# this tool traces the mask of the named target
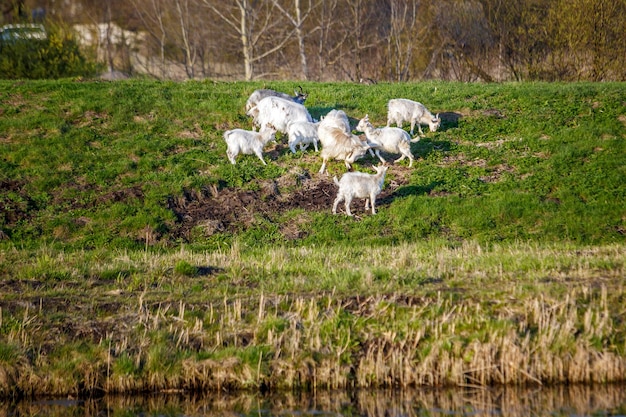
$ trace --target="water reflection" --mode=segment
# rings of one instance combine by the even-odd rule
[[[43,416],[178,416],[243,416],[280,417],[335,416],[401,417],[446,416],[571,416],[626,416],[626,385],[604,385],[600,386],[585,386],[521,388],[499,387],[484,389],[465,389],[445,390],[423,389],[418,390],[337,392],[320,391],[307,394],[283,394],[267,396],[246,394],[230,395],[185,395],[173,394],[153,396],[119,397],[108,397],[84,400],[41,400],[13,403],[0,401],[0,417]]]

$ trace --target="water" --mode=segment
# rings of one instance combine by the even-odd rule
[[[517,388],[494,387],[490,388],[469,388],[449,390],[428,389],[393,391],[379,391],[337,392],[319,391],[314,393],[262,395],[244,394],[213,394],[209,395],[167,394],[144,396],[111,396],[88,400],[58,399],[23,401],[12,404],[0,401],[0,416],[16,417],[27,416],[126,416],[163,416],[190,417],[194,416],[267,417],[279,416],[284,417],[348,417],[353,416],[384,417],[461,416],[501,416],[512,417],[521,416],[626,416],[626,385],[603,385],[599,386],[588,386]]]

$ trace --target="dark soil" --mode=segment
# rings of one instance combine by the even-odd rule
[[[307,179],[297,188],[290,191],[290,187],[281,187],[280,180],[262,183],[259,190],[244,190],[229,188],[218,190],[214,188],[205,188],[200,191],[186,191],[183,196],[170,198],[168,202],[168,208],[174,212],[178,219],[177,229],[173,231],[175,237],[189,238],[190,231],[197,226],[202,226],[206,235],[224,231],[234,232],[245,228],[253,223],[256,216],[262,216],[271,219],[286,211],[299,208],[311,211],[318,211],[330,209],[336,195],[336,187],[331,179]]]
[[[0,181],[0,195],[9,195],[9,193],[16,195],[18,198],[11,199],[5,198],[0,198],[0,224],[13,224],[20,220],[28,218],[29,211],[33,209],[35,204],[28,194],[24,189],[25,184],[19,181],[9,179]]]
[[[286,211],[297,209],[308,211],[331,211],[337,192],[337,188],[331,177],[310,176],[305,174],[293,179],[279,178],[278,180],[265,182],[255,191],[227,188],[219,190],[215,187],[211,188],[207,187],[199,191],[186,191],[183,196],[170,198],[167,207],[176,214],[178,221],[176,229],[171,231],[176,237],[185,239],[189,238],[191,230],[198,226],[202,227],[205,235],[226,231],[233,232],[244,229],[252,224],[257,216],[274,219]],[[391,184],[387,184],[377,199],[377,206],[383,206],[389,203],[395,189],[400,184],[395,181]],[[354,199],[351,209],[356,216],[364,215],[364,199]],[[286,233],[288,239],[302,237],[298,232]],[[343,202],[337,210],[343,215]]]

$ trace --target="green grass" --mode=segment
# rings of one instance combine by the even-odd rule
[[[284,147],[266,168],[253,157],[243,157],[235,167],[227,163],[221,132],[227,128],[251,126],[241,111],[246,98],[256,84],[197,82],[177,84],[167,82],[81,83],[69,81],[19,83],[4,82],[2,169],[7,191],[3,197],[4,206],[19,219],[0,223],[3,233],[24,247],[36,247],[43,241],[72,248],[115,246],[136,248],[146,227],[155,232],[166,248],[180,243],[169,235],[177,222],[165,205],[167,199],[210,186],[259,190],[259,180],[277,180],[296,165],[314,175],[319,159],[294,157]],[[620,99],[621,84],[536,84],[468,85],[449,83],[418,83],[369,86],[338,84],[310,84],[305,87],[312,92],[307,104],[317,118],[333,107],[345,109],[354,120],[367,113],[380,125],[385,123],[385,104],[388,97],[405,96],[424,101],[432,110],[460,115],[458,122],[444,122],[443,129],[414,145],[414,152],[422,158],[407,183],[396,190],[389,210],[397,221],[402,214],[430,219],[417,229],[418,237],[439,236],[443,228],[450,238],[506,241],[563,239],[588,244],[623,241],[624,157],[624,106]],[[400,222],[390,231],[385,212],[361,234],[359,225],[352,224],[345,236],[348,241],[357,238],[384,244],[395,243],[415,237],[415,224],[405,227]],[[261,226],[243,233],[256,245],[275,244],[281,237]],[[327,230],[309,230],[306,244],[327,240]],[[189,242],[210,247],[213,240],[230,239],[232,232],[225,236]],[[340,175],[342,168],[334,164],[330,171]],[[502,118],[491,115],[494,108]]]
[[[414,98],[444,117],[442,128],[411,145],[417,162],[391,165],[375,216],[357,209],[357,218],[330,214],[335,188],[315,188],[346,171],[341,162],[329,163],[330,177],[319,176],[320,157],[312,152],[291,154],[283,139],[266,154],[267,167],[254,156],[241,156],[233,167],[226,158],[222,131],[235,127],[250,128],[250,120],[242,113],[247,96],[265,83],[167,82],[136,80],[112,83],[64,80],[56,81],[0,82],[0,395],[86,395],[97,391],[124,392],[170,390],[272,389],[561,383],[626,380],[626,334],[624,330],[626,199],[626,108],[623,83],[538,83],[468,84],[433,82],[368,86],[343,83],[304,83],[308,108],[317,119],[333,108],[341,108],[355,121],[367,113],[377,127],[386,123],[386,101],[394,97]],[[305,205],[305,194],[315,191],[323,203],[312,209]],[[377,162],[368,156],[354,165],[364,172]],[[291,92],[291,82],[275,82],[269,87]],[[232,205],[212,218],[211,211],[227,204]]]

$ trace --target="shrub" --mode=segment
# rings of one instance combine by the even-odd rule
[[[54,79],[79,76],[91,76],[96,73],[97,67],[95,62],[89,59],[82,54],[76,41],[71,35],[62,33],[58,31],[54,31],[44,40],[23,39],[0,44],[0,78],[5,79]]]

